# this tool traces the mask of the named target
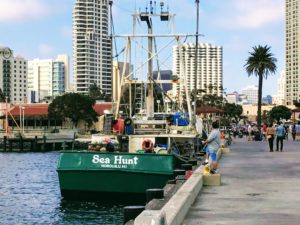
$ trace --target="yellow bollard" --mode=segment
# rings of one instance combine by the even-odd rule
[[[203,175],[209,175],[210,173],[210,168],[209,164],[208,164],[204,166]]]

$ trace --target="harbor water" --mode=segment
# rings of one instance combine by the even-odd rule
[[[0,224],[7,225],[55,224],[56,225],[97,224],[114,225],[123,224],[123,211],[124,203],[113,202],[97,200],[98,201],[68,200],[61,199],[58,178],[56,170],[57,161],[59,154],[58,152],[48,152],[46,153],[0,153]]]

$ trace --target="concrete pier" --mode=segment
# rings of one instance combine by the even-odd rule
[[[189,210],[182,224],[187,225],[207,225],[217,224],[240,225],[265,225],[276,224],[280,225],[285,224],[291,225],[300,223],[300,146],[300,142],[284,141],[284,147],[283,152],[269,152],[268,143],[265,141],[261,142],[247,141],[244,139],[235,139],[235,144],[230,146],[230,153],[219,162],[220,170],[222,177],[221,186],[204,186]],[[276,151],[276,142],[274,142],[275,149]]]

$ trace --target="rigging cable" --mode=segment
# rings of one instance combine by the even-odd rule
[[[115,35],[115,30],[113,17],[112,10],[112,4],[113,4],[111,0],[110,5],[110,11],[111,27],[111,33],[112,31],[111,37],[113,40],[115,48],[116,54],[116,56],[114,57],[112,55],[112,60],[113,62],[113,58],[116,58],[117,62],[117,73],[119,73],[120,69],[119,65],[119,61],[118,57],[123,51],[124,53],[125,48],[120,51],[122,52],[118,53],[117,48],[116,38],[113,38],[114,33]],[[129,114],[128,109],[125,105],[124,109],[127,110],[126,112],[127,116]],[[125,98],[123,94],[122,97],[123,102],[125,102]],[[122,65],[125,66],[127,65]],[[118,80],[117,82],[119,82]]]

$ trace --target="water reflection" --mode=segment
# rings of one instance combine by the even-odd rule
[[[57,217],[58,220],[53,224],[102,224],[113,225],[122,224],[123,218],[123,209],[124,205],[119,203],[113,203],[98,201],[94,202],[88,201],[78,201],[62,200],[60,206],[57,210],[59,214]]]
[[[51,152],[47,153],[0,153],[0,213],[1,217],[0,224],[18,225],[29,224],[53,224],[57,225],[78,224],[93,224],[118,225],[123,223],[123,209],[124,203],[105,201],[75,201],[65,200],[61,198],[60,193],[57,173],[56,168],[58,156],[58,152]]]

